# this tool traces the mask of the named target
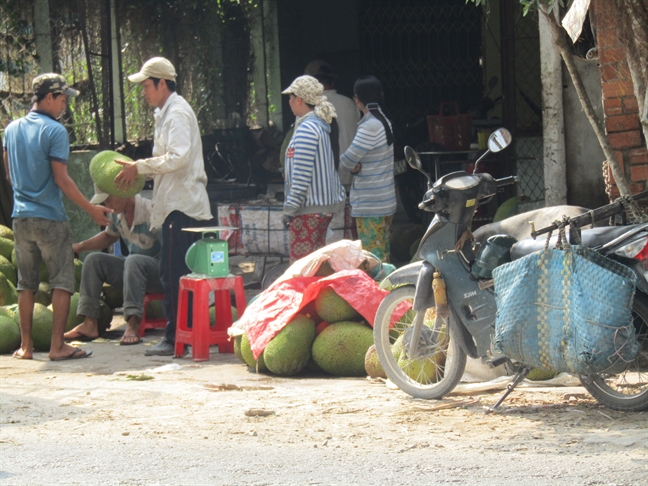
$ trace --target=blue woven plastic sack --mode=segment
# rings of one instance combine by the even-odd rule
[[[563,250],[547,250],[535,253],[496,268],[493,272],[494,288],[498,310],[495,325],[494,348],[512,359],[533,367],[562,372],[589,374],[620,371],[627,362],[635,358],[639,350],[631,315],[636,276],[630,269],[586,248],[573,246]]]

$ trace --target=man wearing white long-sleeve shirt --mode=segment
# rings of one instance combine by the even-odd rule
[[[125,166],[115,180],[122,186],[131,186],[139,173],[153,176],[154,183],[151,219],[151,230],[162,229],[162,246],[160,254],[160,276],[165,292],[165,305],[168,318],[164,339],[155,346],[148,349],[145,354],[149,356],[172,356],[174,352],[178,294],[180,277],[189,273],[184,256],[196,238],[195,233],[182,232],[183,228],[204,226],[204,222],[212,219],[206,188],[207,180],[204,165],[200,133],[196,117],[190,105],[175,92],[176,71],[171,62],[161,57],[155,57],[145,63],[139,73],[129,76],[130,81],[142,85],[142,93],[148,104],[155,107],[155,137],[152,157],[131,162],[118,161]]]

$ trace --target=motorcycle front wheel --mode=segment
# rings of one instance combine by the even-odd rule
[[[648,299],[645,295],[636,293],[634,300],[632,314],[637,338],[640,344],[640,350],[636,358],[628,364],[622,372],[614,374],[580,375],[580,380],[582,384],[593,397],[600,403],[614,410],[637,412],[648,410]]]
[[[374,339],[377,355],[387,377],[403,391],[416,398],[431,399],[440,399],[454,389],[462,376],[466,365],[466,355],[455,338],[455,330],[451,322],[446,322],[440,329],[434,328],[435,314],[434,306],[426,311],[422,331],[427,339],[428,346],[421,356],[415,359],[410,359],[407,354],[407,339],[412,333],[415,312],[411,309],[403,314],[401,304],[407,302],[412,305],[416,288],[410,284],[391,291],[379,306],[374,324]],[[391,321],[395,321],[394,325],[390,328]]]

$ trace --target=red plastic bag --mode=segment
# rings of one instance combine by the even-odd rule
[[[239,323],[246,331],[254,357],[258,358],[272,338],[284,327],[308,304],[315,299],[322,289],[330,286],[357,311],[372,327],[374,322],[378,307],[388,292],[379,288],[377,283],[363,271],[358,269],[337,272],[329,277],[298,277],[278,282],[266,290],[253,302],[248,306]]]

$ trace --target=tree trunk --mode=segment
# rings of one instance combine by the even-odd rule
[[[565,37],[565,33],[562,27],[558,23],[553,13],[548,14],[544,8],[540,8],[540,12],[546,17],[556,45],[567,68],[575,88],[582,107],[598,139],[608,163],[616,184],[622,196],[631,195],[630,187],[621,168],[618,163],[613,150],[605,133],[603,124],[596,114],[592,105],[574,61]]]

